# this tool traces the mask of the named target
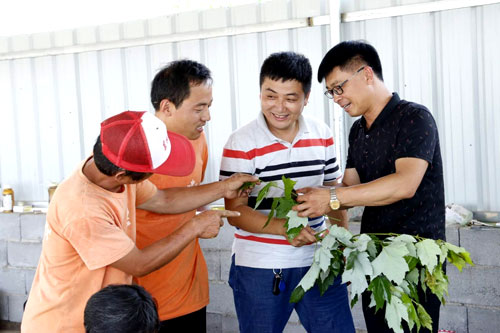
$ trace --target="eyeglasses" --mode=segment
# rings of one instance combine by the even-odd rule
[[[335,98],[334,97],[334,95],[342,95],[343,93],[343,86],[350,80],[365,68],[367,66],[363,66],[357,70],[352,76],[344,81],[340,84],[336,86],[335,86],[331,89],[325,91],[324,94],[327,97],[331,99]]]

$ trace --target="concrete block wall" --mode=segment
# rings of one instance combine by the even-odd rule
[[[440,328],[465,333],[497,332],[500,324],[500,228],[468,227],[461,228],[447,227],[447,241],[464,247],[469,251],[476,266],[472,268],[467,268],[461,273],[452,265],[447,265],[447,273],[450,281],[447,302],[441,311]],[[0,213],[0,321],[20,322],[22,317],[22,307],[29,293],[41,249],[41,243],[44,231],[45,214],[34,214]],[[199,240],[206,258],[209,273],[211,302],[207,309],[207,325],[209,333],[230,332],[238,332],[238,324],[235,312],[232,291],[227,282],[231,258],[231,250],[234,228],[226,223],[216,239]],[[359,301],[352,311],[356,329],[361,332],[366,329]],[[285,330],[286,333],[294,333],[305,332],[294,312]],[[359,233],[359,222],[350,222],[351,232]]]
[[[36,214],[0,213],[0,320],[14,322],[21,322],[23,310],[23,305],[26,300],[29,293],[34,276],[41,250],[41,242],[43,235],[45,220],[45,214]]]

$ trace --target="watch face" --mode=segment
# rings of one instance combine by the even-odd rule
[[[334,200],[330,202],[330,205],[331,209],[336,210],[340,208],[340,202],[338,200]]]

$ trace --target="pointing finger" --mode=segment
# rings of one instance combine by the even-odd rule
[[[218,211],[221,217],[237,217],[241,215],[240,212],[236,211],[225,210],[222,210]]]

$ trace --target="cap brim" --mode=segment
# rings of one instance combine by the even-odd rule
[[[152,171],[154,173],[178,177],[188,176],[193,172],[195,164],[195,155],[193,147],[189,140],[183,136],[173,132],[167,131],[171,146],[171,151],[167,160],[160,166]]]

